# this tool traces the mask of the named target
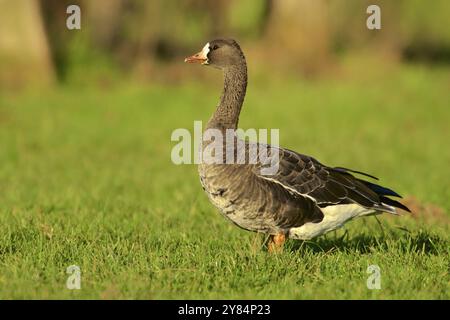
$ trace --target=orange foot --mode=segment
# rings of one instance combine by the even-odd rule
[[[268,246],[268,249],[269,253],[277,253],[282,251],[284,243],[286,239],[286,238],[285,234],[277,234],[275,235],[270,235]]]

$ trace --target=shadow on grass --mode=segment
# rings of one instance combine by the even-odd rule
[[[428,255],[439,255],[444,253],[449,244],[448,240],[425,231],[420,231],[416,233],[396,233],[384,235],[380,237],[376,237],[368,235],[357,235],[349,239],[347,232],[341,237],[323,237],[316,240],[304,241],[291,241],[290,251],[303,252],[323,253],[342,252],[356,252],[362,254],[367,254],[373,252],[389,252],[394,251],[400,253],[420,253]]]

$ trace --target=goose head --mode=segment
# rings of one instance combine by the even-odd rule
[[[236,41],[232,39],[217,39],[207,43],[200,52],[186,58],[184,61],[188,63],[196,63],[204,65],[212,66],[221,69],[225,69],[231,67],[240,65],[245,64],[245,59],[241,49]]]

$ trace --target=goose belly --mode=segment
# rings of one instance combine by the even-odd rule
[[[237,205],[231,200],[226,198],[226,197],[214,195],[210,193],[208,193],[209,198],[211,203],[219,210],[222,215],[238,226],[244,229],[249,230],[255,231],[259,229],[258,224],[255,220],[249,219],[247,211],[242,209],[241,207]]]
[[[240,228],[251,231],[264,232],[270,232],[274,227],[270,220],[265,218],[263,214],[253,214],[258,210],[250,210],[246,205],[246,201],[239,201],[239,199],[233,199],[225,195],[221,195],[219,190],[209,190],[205,188],[205,190],[211,203],[217,208],[224,217],[228,219]]]
[[[247,192],[249,187],[241,183],[239,183],[240,179],[232,179],[229,175],[227,180],[216,176],[210,176],[201,171],[200,178],[202,186],[212,204],[219,210],[222,215],[241,228],[252,231],[263,232],[272,232],[276,227],[273,222],[273,220],[260,210],[260,206],[264,201],[259,197],[263,197],[261,193],[254,194]]]
[[[380,213],[372,209],[368,209],[356,204],[344,204],[340,205],[329,206],[321,209],[324,215],[323,221],[316,223],[309,222],[299,227],[289,229],[289,238],[304,240],[308,240],[324,234],[342,227],[345,223],[354,218],[378,213]]]

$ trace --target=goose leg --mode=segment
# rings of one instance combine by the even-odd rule
[[[278,234],[274,235],[270,235],[270,238],[268,244],[268,249],[269,253],[277,253],[282,251],[284,243],[286,239],[286,238],[285,234]]]

